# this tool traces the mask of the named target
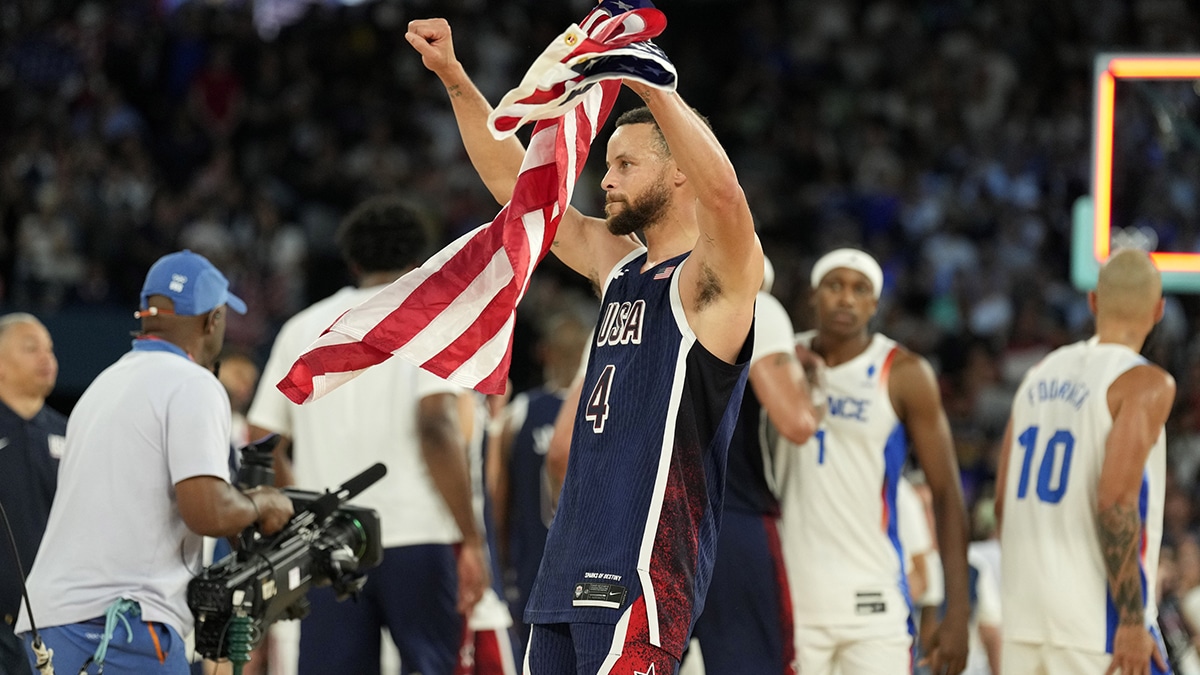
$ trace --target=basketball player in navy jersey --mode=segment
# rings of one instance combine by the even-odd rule
[[[763,276],[763,258],[748,205],[730,161],[706,122],[677,95],[626,82],[647,104],[619,116],[606,152],[606,219],[587,217],[572,208],[564,215],[551,250],[602,292],[601,314],[591,349],[574,430],[568,473],[524,619],[533,624],[523,670],[528,675],[614,673],[667,675],[676,672],[693,623],[700,612],[711,574],[724,487],[726,455],[746,380],[755,297]],[[484,124],[491,109],[454,56],[449,25],[442,19],[411,21],[406,37],[446,87],[471,160],[498,202],[508,202],[524,151],[518,140],[494,141]]]
[[[820,414],[814,406],[801,365],[794,354],[792,323],[781,303],[769,293],[774,274],[767,263],[763,286],[756,299],[754,340],[748,382],[728,456],[724,506],[713,574],[703,611],[694,627],[693,636],[701,649],[688,654],[683,670],[690,672],[691,660],[701,660],[704,672],[715,674],[740,672],[790,675],[796,673],[792,609],[779,532],[780,506],[775,484],[773,439],[780,436],[797,445],[806,441],[816,430]],[[574,411],[564,407],[556,423],[547,464],[551,478],[561,485],[565,477]],[[571,390],[577,402],[579,394],[576,382]]]

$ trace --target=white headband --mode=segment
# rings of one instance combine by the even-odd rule
[[[857,271],[866,276],[873,286],[874,295],[876,299],[880,297],[883,285],[883,273],[881,268],[874,258],[861,250],[849,248],[841,248],[830,252],[821,257],[813,266],[810,279],[810,283],[813,289],[817,288],[824,277],[832,270],[838,268],[845,268]]]

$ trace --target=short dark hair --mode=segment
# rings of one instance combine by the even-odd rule
[[[424,258],[429,241],[429,223],[423,213],[410,203],[398,197],[382,196],[365,200],[343,219],[336,232],[335,239],[344,261],[359,273],[367,273],[408,269]]]
[[[618,127],[628,124],[647,123],[658,126],[656,121],[651,112],[647,106],[642,106],[625,111],[617,118],[616,125]]]
[[[664,157],[670,157],[672,153],[656,120],[647,106],[642,106],[625,111],[615,121],[615,128],[630,124],[651,124],[655,133],[656,145]],[[692,112],[711,129],[711,122],[692,107]]]
[[[653,127],[656,149],[665,157],[671,157],[671,151],[659,126],[648,107],[642,106],[625,111],[619,116],[614,124],[616,128],[627,125],[636,124],[649,124]]]

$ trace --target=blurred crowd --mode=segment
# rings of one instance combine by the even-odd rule
[[[450,18],[461,60],[490,101],[498,100],[551,38],[588,8],[588,0],[553,3],[525,0],[384,0],[353,5],[315,4],[273,36],[246,3],[12,0],[0,16],[0,304],[45,314],[85,306],[132,307],[145,270],[159,255],[185,246],[202,253],[228,274],[253,311],[229,326],[228,343],[261,359],[282,321],[349,281],[333,247],[333,228],[352,205],[381,192],[404,194],[435,216],[440,244],[490,219],[498,210],[465,158],[444,91],[403,39],[406,21],[431,15]],[[1090,334],[1086,297],[1068,283],[1072,205],[1089,190],[1093,64],[1097,52],[1200,52],[1200,8],[1183,0],[989,0],[831,0],[822,2],[661,0],[670,24],[659,42],[679,67],[681,93],[711,121],[737,167],[777,274],[774,292],[791,311],[798,330],[808,327],[807,276],[814,257],[838,245],[859,245],[878,257],[888,277],[877,328],[931,359],[940,374],[969,501],[987,497],[1011,394],[1026,369],[1052,348]],[[1118,86],[1114,225],[1164,250],[1200,252],[1200,87],[1188,82],[1160,86],[1125,82]],[[1146,351],[1179,379],[1178,407],[1170,423],[1169,445],[1177,498],[1166,540],[1183,586],[1200,587],[1200,554],[1195,554],[1200,460],[1200,305],[1193,296],[1175,295]],[[587,289],[548,259],[525,306],[514,377],[518,389],[541,381],[527,354],[541,314],[589,304]],[[600,159],[593,156],[575,200],[584,212],[600,212]]]

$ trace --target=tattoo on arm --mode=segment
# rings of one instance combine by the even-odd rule
[[[1141,522],[1136,507],[1129,505],[1117,504],[1099,513],[1099,536],[1115,607],[1118,612],[1121,625],[1142,625],[1144,621],[1144,600],[1141,587],[1138,564],[1138,544],[1141,533]]]
[[[451,98],[457,98],[462,96],[461,85],[455,84],[447,88],[447,92]]]

